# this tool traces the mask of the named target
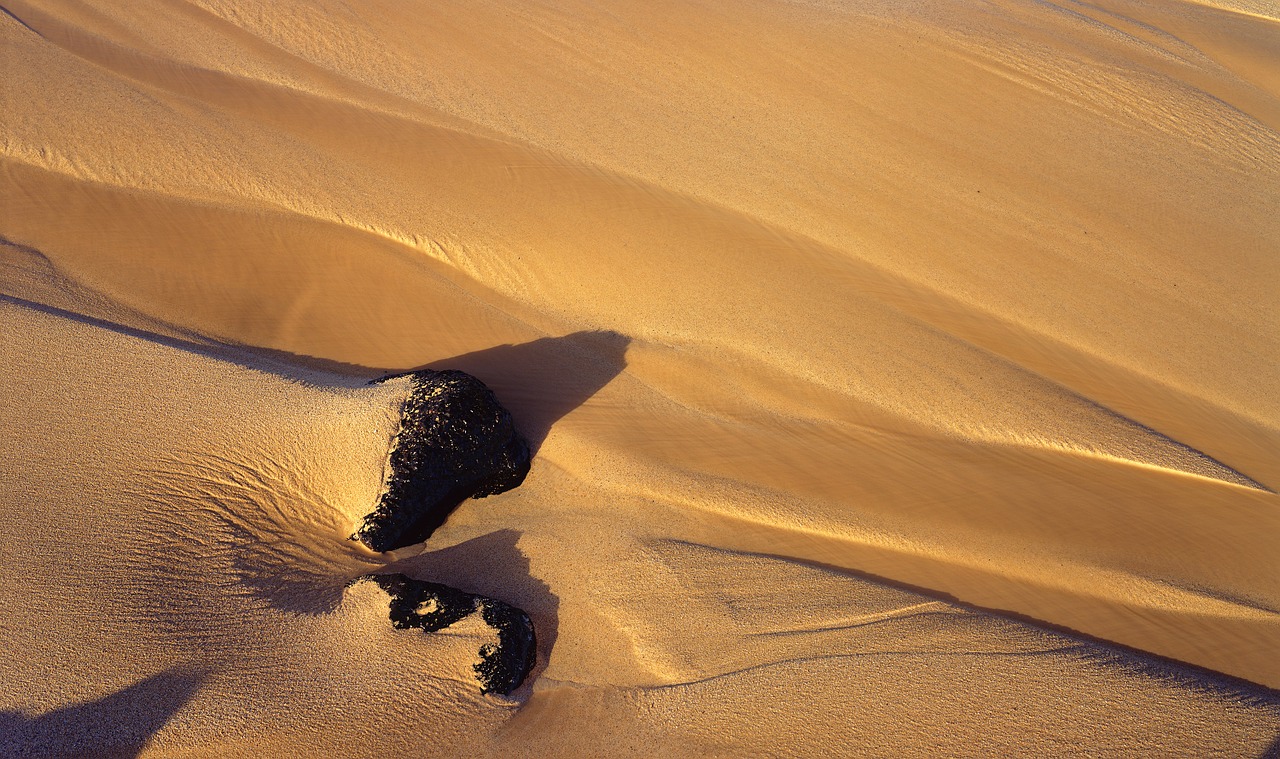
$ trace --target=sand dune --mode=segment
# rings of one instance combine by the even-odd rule
[[[5,621],[0,730],[7,753],[282,754],[706,754],[721,755],[1262,754],[1280,741],[1280,558],[1280,369],[1276,189],[1280,184],[1280,11],[1268,2],[760,2],[288,3],[152,0],[119,6],[4,0],[0,171],[0,363],[4,368]],[[428,366],[470,371],[492,387],[538,452],[525,486],[462,506],[425,546],[378,556],[346,538],[377,497],[404,383],[365,384],[384,373]],[[538,626],[539,666],[511,699],[479,696],[468,670],[485,628],[464,623],[432,636],[389,628],[385,594],[359,576],[399,571],[521,605]]]

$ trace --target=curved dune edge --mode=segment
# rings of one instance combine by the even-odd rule
[[[837,740],[880,754],[1070,750],[1179,754],[1226,746],[1247,755],[1275,749],[1275,693],[1138,653],[1143,651],[1277,689],[1280,396],[1276,312],[1280,107],[1268,6],[1248,2],[960,3],[744,3],[732,12],[712,4],[477,3],[463,8],[154,0],[107,12],[51,0],[4,2],[0,30],[9,67],[0,158],[0,360],[8,386],[0,505],[8,523],[5,643],[26,654],[4,665],[0,728],[14,746],[69,745],[107,724],[122,752],[331,753],[336,735],[378,753],[408,746],[487,753],[820,753]],[[377,556],[344,538],[376,498],[399,390],[363,384],[387,370],[463,368],[492,387],[538,449],[532,474],[520,490],[463,506],[426,546]],[[356,578],[382,569],[447,584],[528,608],[541,646],[531,681],[508,701],[475,697],[468,667],[485,630],[466,626],[406,641],[387,628],[385,602]],[[78,675],[31,691],[52,660]]]

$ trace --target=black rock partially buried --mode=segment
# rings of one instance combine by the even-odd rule
[[[498,643],[483,645],[479,651],[480,660],[472,666],[483,693],[508,694],[523,683],[536,661],[536,638],[532,622],[524,611],[500,601],[464,592],[444,585],[413,579],[401,574],[372,576],[378,585],[391,596],[389,616],[396,629],[421,629],[425,632],[433,632],[445,628],[479,610],[485,622],[498,633]]]
[[[386,487],[374,511],[366,516],[354,536],[377,552],[389,551],[426,540],[457,505],[470,496],[478,498],[503,492],[521,484],[530,469],[530,449],[524,438],[517,433],[509,413],[481,381],[465,372],[423,370],[411,373],[411,390],[402,407],[400,428],[392,445]]]

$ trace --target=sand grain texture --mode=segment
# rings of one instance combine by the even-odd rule
[[[0,315],[2,540],[0,755],[369,755],[1261,755],[1280,747],[1280,310],[1280,7],[1262,0],[665,2],[74,2],[3,0],[0,18]],[[464,369],[490,385],[536,450],[532,473],[518,490],[462,505],[426,545],[380,556],[345,538],[377,499],[404,383],[367,380],[420,367]],[[435,635],[393,630],[371,572],[402,572],[525,608],[538,628],[539,664],[510,699],[479,695],[470,668],[487,628],[463,623]]]

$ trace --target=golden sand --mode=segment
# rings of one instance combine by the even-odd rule
[[[1268,0],[1063,2],[938,0],[374,2],[4,0],[0,23],[0,305],[1,435],[0,754],[196,756],[581,755],[1261,755],[1280,741],[1280,426],[1280,8]],[[346,538],[377,498],[404,383],[364,384],[385,372],[426,366],[467,370],[489,383],[538,450],[530,477],[517,491],[463,504],[426,545],[377,556]],[[512,697],[481,696],[469,672],[484,626],[467,621],[436,635],[390,628],[385,594],[358,576],[396,570],[521,606],[538,626],[539,665]]]

